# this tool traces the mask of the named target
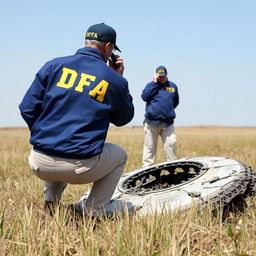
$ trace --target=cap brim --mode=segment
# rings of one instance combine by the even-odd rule
[[[167,76],[167,73],[159,73],[161,74],[157,74],[162,77],[163,76]]]
[[[115,49],[120,52],[122,51],[117,47],[119,46],[115,45],[114,48]]]

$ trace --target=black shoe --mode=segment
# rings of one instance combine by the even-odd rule
[[[44,208],[45,212],[51,215],[52,216],[55,214],[57,206],[58,208],[59,206],[59,202],[45,201],[44,204]]]

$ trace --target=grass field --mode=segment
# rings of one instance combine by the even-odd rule
[[[28,129],[21,128],[0,129],[0,192],[0,255],[34,255],[55,256],[88,255],[134,255],[142,256],[171,255],[175,256],[184,255],[198,256],[217,255],[256,256],[256,198],[248,198],[247,208],[239,214],[232,214],[223,222],[220,216],[214,217],[209,208],[198,213],[194,208],[187,212],[176,212],[144,217],[134,216],[130,217],[124,216],[118,221],[101,221],[95,230],[92,221],[85,220],[78,223],[66,223],[65,219],[66,211],[61,211],[52,217],[45,214],[42,207],[43,203],[42,182],[32,174],[27,163],[27,158],[30,149]],[[222,156],[234,159],[242,162],[256,170],[256,127],[245,127],[241,128],[229,127],[177,127],[176,131],[177,135],[177,157],[212,156]],[[124,172],[128,172],[141,167],[141,162],[143,142],[143,127],[129,127],[119,128],[111,127],[107,141],[121,145],[127,152],[129,158]],[[91,185],[69,185],[63,194],[62,203],[67,204],[75,202]],[[165,160],[160,140],[156,162],[161,162]]]

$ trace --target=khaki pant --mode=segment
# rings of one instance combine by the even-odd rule
[[[152,165],[154,162],[156,156],[158,137],[160,135],[163,145],[167,161],[171,161],[176,160],[176,137],[174,125],[167,126],[166,128],[164,124],[157,126],[155,126],[151,125],[146,122],[145,121],[144,128],[144,141],[143,156],[143,160],[142,158],[143,163],[142,167],[146,167]]]
[[[59,202],[63,191],[67,185],[67,183],[76,184],[85,184],[93,182],[93,185],[85,204],[85,211],[93,215],[96,215],[104,210],[111,198],[122,173],[127,159],[127,154],[122,148],[116,145],[108,143],[105,143],[102,153],[89,159],[69,159],[50,156],[39,153],[32,150],[28,159],[31,169],[36,176],[45,181],[44,183],[45,187],[44,192],[46,201]]]

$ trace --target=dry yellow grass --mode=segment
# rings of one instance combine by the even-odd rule
[[[223,222],[220,217],[213,217],[210,210],[205,210],[199,213],[194,208],[187,212],[176,212],[154,216],[143,217],[135,216],[131,217],[125,216],[118,221],[102,221],[94,231],[92,222],[88,221],[81,222],[77,225],[73,223],[65,224],[65,212],[61,212],[53,217],[44,214],[42,207],[43,198],[41,181],[32,174],[27,163],[27,157],[31,147],[28,142],[29,136],[27,129],[0,129],[0,187],[1,191],[0,198],[0,255],[7,255],[127,255],[172,255],[176,256],[183,255],[197,256],[214,255],[256,255],[256,202],[254,198],[248,199],[248,207],[238,215],[232,215]],[[224,156],[238,160],[256,169],[256,127],[233,128],[229,127],[178,127],[176,131],[177,135],[177,152],[178,158],[196,156]],[[129,158],[125,170],[127,172],[141,167],[141,162],[143,142],[143,127],[127,127],[121,128],[111,127],[107,140],[123,147],[127,151]],[[63,203],[67,204],[79,199],[88,186],[69,185],[63,195]],[[230,227],[235,232],[241,232],[237,237],[237,247],[227,231]],[[158,155],[156,161],[161,162],[166,160],[159,140]],[[238,219],[243,219],[243,224],[236,230]]]

